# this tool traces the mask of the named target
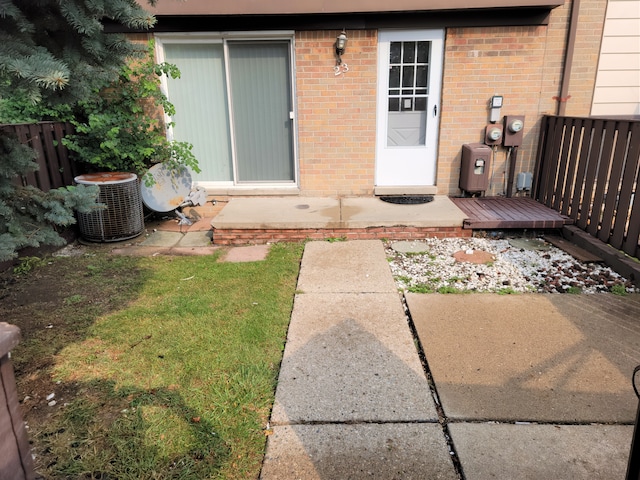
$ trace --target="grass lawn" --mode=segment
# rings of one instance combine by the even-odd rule
[[[249,479],[258,477],[266,440],[265,429],[273,402],[275,387],[288,325],[303,246],[299,244],[275,244],[266,261],[249,263],[219,263],[216,257],[122,257],[101,253],[36,262],[20,275],[5,275],[0,283],[1,313],[3,320],[21,327],[24,341],[12,353],[23,410],[29,429],[38,472],[46,478],[188,479]]]

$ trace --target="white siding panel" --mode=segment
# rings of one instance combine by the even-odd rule
[[[610,0],[607,9],[607,19],[615,19],[640,18],[640,3],[636,0]]]
[[[606,15],[591,113],[596,116],[617,115],[640,115],[640,0],[608,0]]]
[[[636,103],[622,103],[618,104],[593,104],[591,115],[594,116],[625,116],[640,115],[640,105]]]
[[[640,87],[640,71],[636,70],[621,71],[617,70],[612,70],[610,71],[601,71],[598,73],[597,82],[599,87],[611,87],[615,86],[634,87]]]
[[[604,37],[602,41],[601,53],[640,53],[640,41],[638,41],[640,37],[636,35],[637,36],[619,37]]]
[[[622,36],[633,37],[637,37],[638,32],[640,29],[640,18],[633,18],[631,19],[608,19],[605,25],[604,31],[603,33],[605,37],[618,37]]]
[[[626,70],[631,70],[640,71],[640,55],[634,54],[604,54],[600,56],[599,71],[614,70],[614,71],[619,70],[621,71]]]
[[[594,96],[594,103],[623,103],[636,102],[640,104],[640,88],[634,87],[600,87],[596,89]]]

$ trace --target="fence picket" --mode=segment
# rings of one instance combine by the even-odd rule
[[[602,219],[598,238],[604,242],[608,242],[613,226],[614,218],[616,214],[616,208],[618,204],[621,184],[621,177],[624,165],[625,155],[628,143],[630,130],[630,126],[629,122],[618,122],[617,127],[617,131],[616,142],[608,180],[605,185],[606,191],[604,208],[602,215]]]
[[[634,189],[640,179],[639,175],[640,157],[640,141],[633,140],[640,138],[640,121],[631,125],[630,137],[625,166],[622,176],[622,184],[620,192],[620,198],[613,228],[613,233],[610,242],[614,248],[623,249],[623,242],[629,228],[629,219],[631,215],[632,198],[634,194]]]
[[[592,144],[592,139],[594,131],[594,125],[593,121],[589,119],[585,119],[579,157],[577,171],[575,178],[575,183],[574,192],[569,215],[575,220],[579,218],[586,181],[585,177],[587,169],[588,160]]]
[[[47,168],[49,175],[51,188],[56,188],[64,186],[60,173],[62,167],[55,148],[55,140],[53,136],[53,126],[49,124],[50,125],[41,125],[42,144],[44,149]]]
[[[576,184],[576,171],[577,161],[582,144],[582,140],[584,133],[584,119],[574,119],[574,130],[572,140],[572,144],[565,179],[565,183],[564,196],[562,200],[562,206],[560,211],[564,216],[569,216],[571,204],[571,200],[575,192]]]
[[[563,123],[565,127],[560,157],[556,183],[554,191],[554,201],[552,206],[553,210],[562,211],[562,201],[565,195],[566,190],[568,190],[566,182],[568,160],[571,144],[575,134],[575,119],[569,119]]]

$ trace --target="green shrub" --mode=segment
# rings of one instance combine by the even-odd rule
[[[627,295],[627,291],[625,285],[621,284],[616,284],[611,287],[611,293],[615,294],[616,295],[623,296]]]
[[[183,165],[200,172],[197,161],[192,152],[192,145],[186,142],[169,141],[166,137],[163,113],[170,116],[175,114],[174,107],[160,89],[160,78],[163,74],[177,79],[181,74],[176,66],[168,63],[156,64],[153,57],[153,42],[149,42],[147,57],[122,66],[118,80],[101,89],[96,101],[79,102],[77,114],[72,122],[77,134],[67,136],[63,142],[74,155],[76,160],[90,164],[97,170],[133,172],[143,176],[151,165],[162,162],[167,164],[170,170],[178,169]],[[154,182],[148,174],[145,178],[147,184]]]

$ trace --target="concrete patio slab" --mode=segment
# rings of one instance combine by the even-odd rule
[[[212,231],[189,231],[184,233],[175,246],[180,247],[203,247],[212,245]]]
[[[625,475],[634,426],[606,425],[532,425],[451,423],[449,428],[466,480],[518,479],[522,480],[561,479],[622,479]]]
[[[409,225],[416,227],[459,227],[467,217],[447,196],[434,196],[434,200],[428,203],[412,205],[402,205],[385,202],[376,197],[361,197],[343,198],[341,205],[341,218],[344,225],[351,228],[382,227],[386,226]]]
[[[305,260],[302,264],[298,281],[298,289],[306,293],[319,292],[396,292],[397,288],[393,280],[382,243],[377,240],[364,240],[353,242],[310,242],[306,244],[304,254]]]
[[[435,479],[452,480],[457,478],[440,426],[436,424],[366,424],[362,425],[303,425],[275,427],[270,437],[260,478],[264,480],[287,479],[321,480],[334,479],[358,480],[371,478],[413,480]]]
[[[606,294],[584,295],[528,295],[506,296],[487,294],[455,295],[429,295],[407,294],[408,306],[422,344],[446,415],[452,419],[477,420],[559,422],[564,423],[634,423],[637,403],[631,384],[631,376],[640,356],[640,327],[637,314],[639,296],[617,297]],[[606,316],[598,304],[604,302],[612,313]]]
[[[446,196],[435,196],[433,202],[417,205],[401,205],[384,202],[377,197],[353,197],[335,198],[313,197],[259,197],[233,198],[210,223],[215,229],[301,229],[360,228],[408,225],[415,227],[460,227],[467,216]]]
[[[138,244],[141,246],[170,247],[175,246],[182,239],[183,235],[182,233],[173,231],[158,230],[150,233],[148,237]]]
[[[437,415],[434,402],[397,293],[355,294],[301,294],[296,296],[283,360],[281,366],[271,422],[275,425],[316,422],[379,422],[408,421],[437,422]]]
[[[244,228],[298,229],[309,228],[340,228],[340,203],[338,199],[330,198],[304,197],[251,197],[249,198],[233,198],[211,222],[212,227],[225,229]]]
[[[401,253],[408,253],[412,254],[429,252],[429,248],[428,244],[424,241],[416,240],[411,241],[396,241],[391,244],[391,248],[395,251]]]

